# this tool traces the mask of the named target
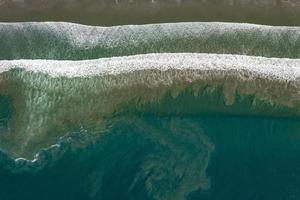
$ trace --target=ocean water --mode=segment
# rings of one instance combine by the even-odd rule
[[[47,166],[37,172],[29,167],[28,171],[18,172],[12,172],[2,166],[1,173],[1,198],[6,199],[63,199],[67,198],[76,199],[275,199],[296,199],[300,196],[298,187],[299,181],[300,165],[299,161],[300,151],[299,120],[291,119],[260,117],[231,116],[225,115],[167,116],[159,117],[155,115],[146,116],[128,116],[118,118],[112,121],[109,129],[91,139],[82,141],[83,135],[92,133],[83,129],[73,133],[73,149],[68,142],[61,143],[63,153],[58,159],[52,158],[57,154],[42,153],[43,160],[50,160]],[[25,167],[21,163],[19,168]]]
[[[26,23],[0,24],[0,200],[34,199],[115,200],[123,199],[184,200],[259,200],[296,200],[300,198],[300,106],[300,27],[279,27],[245,24],[223,23],[186,23],[107,27],[92,27],[73,24],[72,23]]]

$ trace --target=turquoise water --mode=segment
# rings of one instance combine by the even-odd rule
[[[19,23],[15,24],[0,24],[0,200],[54,199],[91,200],[134,200],[138,199],[161,200],[274,200],[298,200],[300,196],[300,108],[299,85],[300,32],[299,27],[275,27],[245,24],[201,23],[162,24],[103,28],[61,23]],[[129,55],[165,52],[174,53],[190,52],[199,54],[164,54],[142,55],[138,57],[121,57]],[[118,56],[118,57],[87,62],[44,60],[80,60]],[[180,68],[171,68],[175,61],[178,56]],[[184,58],[195,59],[187,65]],[[154,68],[158,64],[169,68]],[[257,69],[258,65],[270,69]],[[87,69],[81,72],[78,66]],[[163,58],[172,58],[166,62]]]

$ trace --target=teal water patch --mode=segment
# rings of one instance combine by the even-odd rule
[[[297,186],[299,183],[300,163],[298,159],[300,154],[299,149],[299,122],[282,119],[254,118],[244,118],[234,117],[221,119],[225,121],[209,126],[208,124],[219,117],[206,118],[204,124],[208,133],[214,133],[210,138],[215,141],[216,149],[214,157],[215,159],[207,173],[212,175],[210,176],[218,178],[212,179],[212,190],[207,199],[298,199],[300,194]]]
[[[235,115],[250,116],[278,117],[293,118],[297,118],[298,116],[296,109],[281,105],[272,104],[268,101],[260,99],[254,95],[241,95],[237,93],[232,94],[232,104],[228,105],[226,103],[226,99],[224,96],[224,86],[209,87],[211,86],[209,84],[195,90],[193,86],[197,85],[190,84],[179,90],[175,98],[170,90],[167,90],[159,100],[152,102],[139,103],[139,98],[135,98],[132,100],[123,104],[121,108],[114,113],[114,116],[118,116],[130,113],[132,115],[145,116],[153,114],[159,116],[177,115],[178,116],[196,116],[200,114],[230,115],[235,116]]]
[[[170,53],[183,52],[206,53],[235,54],[271,57],[300,58],[300,27],[277,27],[247,24],[219,23],[214,22],[207,23],[203,22],[185,23],[154,24],[146,25],[129,25],[109,27],[94,27],[75,24],[53,22],[51,23],[26,23],[0,24],[0,59],[44,59],[75,60],[92,59],[104,57],[121,56],[140,54],[169,52]]]
[[[300,195],[298,188],[300,171],[300,150],[299,121],[291,119],[260,117],[201,115],[190,117],[179,117],[173,116],[161,117],[153,116],[140,117],[126,116],[112,120],[108,129],[102,134],[91,134],[96,136],[84,144],[80,142],[84,139],[88,132],[83,130],[73,134],[72,145],[65,143],[65,153],[56,161],[37,171],[32,170],[16,173],[1,167],[0,193],[1,199],[155,199],[232,199],[236,200],[259,199],[298,199]],[[44,160],[51,160],[53,155],[45,153]]]

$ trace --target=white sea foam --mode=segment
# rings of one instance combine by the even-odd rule
[[[107,27],[93,26],[83,25],[64,22],[24,22],[20,23],[0,23],[0,32],[4,33],[7,32],[13,35],[16,31],[19,34],[26,33],[25,39],[34,31],[42,33],[50,33],[70,42],[74,46],[81,48],[92,48],[100,44],[113,48],[123,41],[126,40],[130,40],[132,46],[137,41],[144,40],[146,43],[149,38],[155,38],[159,39],[163,36],[172,38],[189,37],[206,37],[209,35],[216,33],[221,33],[242,31],[246,33],[249,31],[254,30],[259,31],[263,35],[273,32],[274,34],[278,34],[290,32],[294,34],[289,34],[289,39],[292,43],[299,37],[300,31],[300,27],[280,26],[273,26],[242,23],[210,22],[191,22],[169,23],[138,25],[127,25]]]
[[[57,77],[61,76],[68,77],[81,77],[98,76],[124,74],[136,71],[147,70],[159,70],[164,71],[173,69],[177,70],[222,71],[233,71],[237,74],[248,71],[252,73],[258,74],[268,79],[289,80],[296,80],[300,75],[300,59],[274,58],[269,58],[249,56],[239,55],[213,54],[181,53],[161,53],[157,54],[150,54],[130,56],[120,57],[104,58],[92,60],[74,61],[40,60],[4,60],[0,61],[0,73],[15,68],[20,68],[28,71],[45,73],[53,77]]]

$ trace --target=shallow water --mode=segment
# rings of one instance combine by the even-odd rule
[[[297,0],[259,0],[255,1],[249,0],[71,0],[62,0],[58,1],[54,0],[33,0],[22,1],[2,0],[0,3],[0,21],[14,22],[35,21],[65,21],[93,25],[110,26],[114,25],[135,24],[160,23],[166,22],[207,21],[240,22],[254,23],[259,24],[300,26],[300,2]]]

